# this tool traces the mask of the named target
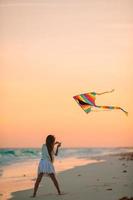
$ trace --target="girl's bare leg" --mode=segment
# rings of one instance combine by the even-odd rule
[[[52,174],[54,173],[50,174],[50,178],[51,178],[57,190],[59,195],[61,195],[61,193],[58,182],[54,174]]]
[[[40,183],[43,175],[43,173],[40,173],[37,178],[36,182],[35,183],[33,196],[31,197],[35,197]]]

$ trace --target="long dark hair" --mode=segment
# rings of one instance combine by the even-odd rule
[[[50,158],[51,158],[51,163],[53,160],[52,155],[53,147],[54,149],[55,136],[53,135],[48,135],[46,139],[46,144]]]

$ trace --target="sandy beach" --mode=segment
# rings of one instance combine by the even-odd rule
[[[37,195],[35,199],[42,200],[44,199],[49,200],[55,199],[70,200],[100,200],[98,199],[105,200],[127,200],[133,197],[133,177],[132,179],[133,171],[133,162],[128,153],[123,155],[111,156],[106,156],[102,157],[100,162],[94,163],[85,164],[84,166],[80,166],[61,172],[57,174],[61,189],[65,194],[60,196],[57,193],[51,181],[48,177],[44,177],[42,181]],[[33,178],[30,171],[30,177],[23,177],[27,180],[27,184],[30,189],[24,188],[23,180],[19,180],[16,186],[16,191],[19,186],[19,191],[13,192],[11,195],[10,200],[23,200],[23,199],[27,200],[31,199],[31,194],[32,196],[35,175],[33,170]],[[36,167],[35,163],[31,167],[34,171]],[[24,176],[25,171],[21,171],[22,176]],[[1,196],[2,199],[6,198],[6,196]],[[24,169],[25,164],[22,168]]]
[[[25,190],[31,188],[33,188],[34,182],[36,178],[37,174],[37,169],[39,161],[39,159],[33,159],[29,160],[21,162],[16,162],[16,163],[4,166],[1,168],[0,185],[0,199],[2,200],[6,200],[10,198],[11,198],[11,194],[16,191]],[[73,168],[76,166],[80,166],[85,165],[89,163],[92,163],[99,162],[95,159],[93,159],[89,160],[85,158],[78,159],[73,157],[74,158],[69,158],[63,159],[63,161],[59,159],[57,160],[55,160],[55,166],[57,174],[58,174],[63,171]]]

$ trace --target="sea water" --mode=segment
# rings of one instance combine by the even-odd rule
[[[122,152],[126,152],[133,151],[133,148],[125,147],[118,147],[116,148],[60,148],[59,153],[57,158],[58,160],[62,160],[71,158],[82,159],[80,158],[88,159],[92,159],[93,157],[111,154],[117,154]],[[39,148],[0,148],[0,166],[3,166],[11,164],[30,160],[35,159],[40,159],[41,157],[41,149]]]

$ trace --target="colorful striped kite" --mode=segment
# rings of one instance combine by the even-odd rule
[[[109,91],[101,93],[92,92],[83,94],[77,95],[73,97],[76,101],[86,113],[87,113],[91,112],[93,107],[96,108],[108,109],[110,110],[115,109],[119,109],[123,111],[127,116],[128,112],[126,112],[123,108],[116,106],[100,106],[96,105],[95,101],[96,99],[96,95],[101,95],[107,93],[113,92],[115,90],[110,90],[112,91]]]

